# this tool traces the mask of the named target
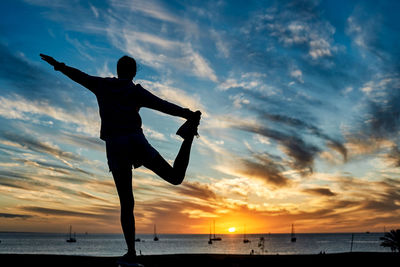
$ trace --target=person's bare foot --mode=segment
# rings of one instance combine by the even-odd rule
[[[192,117],[190,118],[180,127],[176,133],[176,134],[180,136],[184,139],[193,137],[194,136],[199,136],[197,129],[199,124],[200,124],[201,114],[201,112],[199,111],[195,111],[197,112],[194,112]]]

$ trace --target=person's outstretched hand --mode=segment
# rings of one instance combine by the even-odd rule
[[[41,54],[40,55],[41,59],[45,61],[54,67],[60,62],[56,61],[53,57],[47,55]]]

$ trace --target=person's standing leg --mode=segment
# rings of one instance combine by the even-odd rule
[[[132,186],[132,171],[129,167],[121,170],[113,170],[112,172],[118,193],[120,202],[121,214],[121,224],[128,249],[128,255],[132,256],[136,256],[135,243],[135,230],[134,207],[134,200]]]

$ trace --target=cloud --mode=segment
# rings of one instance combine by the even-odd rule
[[[142,229],[141,231],[148,232],[153,232],[153,223],[157,223],[157,229],[163,232],[193,233],[195,228],[202,224],[203,220],[205,223],[205,218],[215,217],[215,207],[202,203],[200,204],[196,202],[183,199],[174,199],[170,196],[169,200],[157,198],[154,198],[150,201],[142,202],[137,208],[135,212],[143,213],[143,216],[138,216],[138,220],[140,220]],[[168,220],[168,225],[158,223],[157,222],[164,222]],[[199,232],[198,228],[195,232]]]
[[[321,39],[312,40],[308,43],[310,47],[309,54],[313,60],[323,57],[332,56],[334,51],[335,52],[339,49],[335,46],[332,47],[330,42],[323,38],[319,38]]]
[[[111,2],[112,6],[118,9],[122,9],[129,10],[133,11],[135,13],[139,13],[146,16],[159,20],[163,22],[173,23],[182,26],[184,25],[185,20],[168,11],[161,2],[150,0],[152,1],[144,1],[146,2],[136,0],[132,1],[128,1],[112,0]]]
[[[250,104],[250,100],[245,97],[243,93],[241,93],[233,96],[229,96],[229,99],[233,100],[233,105],[237,108],[241,108],[243,104],[246,105]]]
[[[400,129],[400,109],[398,103],[400,97],[399,58],[399,54],[393,48],[393,44],[398,40],[398,35],[393,33],[394,29],[391,22],[393,18],[392,12],[387,12],[386,7],[376,7],[367,11],[363,5],[357,5],[354,9],[352,14],[347,18],[347,24],[346,33],[350,36],[362,59],[367,62],[369,66],[374,66],[374,70],[371,73],[358,87],[365,97],[364,108],[364,114],[350,136],[351,140],[358,139],[358,143],[364,143],[364,147],[369,148],[371,153],[384,153],[387,160],[396,167],[396,148],[398,144],[398,133]]]
[[[42,68],[35,62],[31,61],[21,53],[14,52],[7,46],[0,42],[0,80],[5,84],[0,89],[2,96],[2,102],[1,106],[5,105],[4,101],[21,100],[26,100],[27,102],[45,104],[44,109],[52,106],[53,110],[62,109],[61,107],[67,107],[71,113],[76,110],[78,106],[82,106],[81,94],[82,90],[79,86],[74,86],[69,82],[64,82],[54,71],[50,72],[51,67]],[[11,116],[18,112],[14,110],[10,110]],[[2,115],[6,114],[4,111],[6,107],[2,107]],[[74,105],[70,105],[72,101],[75,101]],[[38,54],[36,59],[40,60]],[[39,64],[47,64],[41,62]]]
[[[396,167],[400,167],[400,150],[398,146],[396,145],[394,145],[391,149],[389,153],[388,153],[386,157],[389,162],[391,162],[392,165]]]
[[[103,202],[109,202],[109,200],[104,198],[99,197],[89,193],[85,192],[81,191],[83,192],[78,192],[77,195],[86,199],[93,200],[99,200]]]
[[[290,72],[291,77],[295,78],[295,79],[301,83],[304,83],[304,81],[302,77],[302,75],[303,75],[301,70],[297,69],[298,70],[294,70]]]
[[[19,199],[24,199],[23,194],[19,194],[15,195],[15,192],[22,192],[21,189],[29,193],[39,191],[44,189],[42,188],[49,188],[50,184],[46,182],[38,180],[33,176],[35,176],[34,172],[31,168],[29,171],[22,172],[15,170],[0,170],[0,187],[3,195],[9,195],[14,198]],[[9,190],[10,188],[15,190]]]
[[[333,56],[338,50],[338,46],[334,43],[333,36],[335,29],[328,21],[323,20],[316,1],[292,1],[292,2],[276,5],[272,8],[267,9],[267,12],[258,16],[254,27],[257,32],[261,32],[265,31],[268,35],[275,38],[285,47],[290,47],[294,46],[306,49],[308,50],[307,55],[313,60]]]
[[[111,25],[107,32],[112,41],[113,45],[138,59],[142,63],[159,70],[166,70],[173,68],[180,71],[183,71],[197,77],[217,82],[217,77],[208,60],[203,57],[200,52],[195,50],[190,42],[175,41],[148,33],[139,32],[132,29],[128,26],[124,27],[121,31],[120,26]],[[114,27],[118,27],[118,29],[114,29]]]
[[[92,49],[89,44],[88,42],[84,43],[75,38],[71,38],[67,33],[65,38],[66,40],[66,41],[70,43],[78,52],[81,56],[92,62],[94,62],[95,58],[94,57],[90,55],[90,53]]]
[[[72,167],[58,164],[41,161],[37,160],[21,159],[15,159],[15,161],[19,161],[23,163],[24,165],[33,167],[40,168],[54,172],[61,173],[61,174],[70,175],[72,171],[73,172],[77,172],[81,174],[89,175],[93,175],[93,174],[80,168],[76,167]]]
[[[352,155],[358,155],[367,154],[371,155],[383,152],[386,158],[392,166],[397,166],[396,160],[397,156],[396,150],[398,145],[398,133],[400,130],[400,108],[398,104],[400,100],[400,80],[397,74],[391,73],[381,73],[377,74],[368,82],[364,83],[361,87],[361,91],[365,93],[366,97],[363,112],[358,123],[348,132],[346,137],[347,141],[346,147],[351,151]]]
[[[172,86],[168,83],[163,83],[155,81],[145,80],[137,80],[141,85],[148,90],[154,92],[156,95],[173,103],[175,103],[183,107],[188,108],[192,110],[201,110],[204,116],[207,112],[206,108],[203,104],[200,97],[196,94],[190,95],[183,90]]]
[[[91,5],[87,6],[78,4],[59,6],[52,4],[47,5],[52,9],[49,18],[58,22],[63,22],[65,26],[79,32],[103,35],[109,38],[113,46],[138,59],[138,63],[147,65],[159,71],[172,70],[178,70],[183,74],[217,82],[218,78],[208,59],[206,59],[198,47],[194,47],[195,42],[191,43],[192,35],[196,35],[197,25],[183,16],[176,15],[177,9],[172,12],[162,3],[157,1],[111,1],[109,12],[102,12],[98,19],[93,20],[93,12],[96,17],[96,9]],[[83,43],[67,36],[68,41],[75,47],[78,52],[91,60],[97,60],[90,51],[95,49],[100,50],[97,46],[88,50],[89,42]],[[136,23],[132,23],[131,17],[136,17]],[[106,68],[100,73],[109,73]],[[59,12],[63,12],[64,16],[59,16]],[[111,14],[121,14],[118,17]],[[160,27],[167,30],[160,31]],[[43,2],[37,5],[45,5]]]
[[[381,28],[381,23],[380,15],[378,15],[374,12],[367,12],[363,10],[359,5],[354,10],[352,15],[347,18],[346,32],[353,42],[358,48],[361,55],[364,57],[368,54],[368,52],[376,56],[381,59],[387,59],[388,56],[384,50],[385,49],[381,49],[382,43],[379,39],[379,32]]]
[[[22,56],[14,52],[11,52],[9,47],[0,42],[0,78],[13,85],[14,91],[24,92],[23,93],[28,96],[38,98],[46,91],[50,88],[54,88],[58,87],[53,76],[46,72],[42,70],[38,67],[30,63]],[[43,81],[48,81],[44,86]]]
[[[333,193],[329,188],[311,188],[302,190],[304,192],[312,195],[319,196],[335,196],[336,194],[337,193]]]
[[[372,137],[377,138],[393,137],[393,135],[397,135],[400,128],[400,107],[398,104],[400,100],[400,82],[395,83],[388,83],[385,88],[387,93],[386,94],[381,101],[370,101],[369,106],[369,112],[367,115],[367,120],[365,124],[365,132]]]
[[[0,170],[0,175],[1,179],[5,179],[3,178],[16,180],[27,181],[31,181],[32,179],[25,174],[22,173],[9,170]]]
[[[19,185],[19,183],[12,179],[6,178],[0,176],[0,186],[12,188],[22,189],[26,189],[29,187],[25,187],[21,185]]]
[[[290,184],[290,180],[280,173],[285,169],[280,165],[264,155],[261,158],[261,162],[255,162],[257,161],[242,159],[239,163],[245,168],[236,169],[238,173],[244,175],[248,177],[257,178],[263,180],[267,184],[273,187],[278,187],[278,188],[287,186]]]
[[[209,79],[214,82],[218,82],[218,79],[214,71],[210,66],[210,64],[208,60],[203,57],[200,53],[196,51],[190,46],[186,46],[185,49],[186,58],[185,61],[187,61],[191,63],[193,70],[193,72],[196,76],[204,78]]]
[[[234,75],[232,74],[223,82],[222,82],[218,85],[218,89],[225,91],[231,89],[236,88],[240,88],[247,91],[247,90],[268,91],[268,89],[265,85],[265,83],[263,79],[267,77],[267,75],[262,73],[254,72],[246,72],[238,75]],[[273,94],[272,90],[270,93]]]
[[[351,15],[347,18],[346,33],[351,39],[353,44],[356,46],[359,53],[363,59],[373,59],[379,67],[378,69],[383,70],[392,68],[394,65],[398,70],[399,55],[393,45],[398,41],[398,29],[394,27],[392,21],[396,20],[395,13],[391,12],[391,8],[398,8],[391,5],[383,6],[375,6],[367,10],[368,5],[356,5]]]
[[[323,152],[323,147],[306,142],[302,136],[307,135],[320,138],[325,142],[326,147],[331,149],[342,155],[345,162],[347,161],[347,147],[340,141],[327,135],[320,129],[312,124],[302,120],[284,115],[277,114],[273,114],[259,110],[251,109],[256,112],[263,122],[247,123],[243,121],[232,121],[231,127],[253,133],[260,137],[269,139],[266,145],[270,145],[272,141],[278,142],[279,147],[291,160],[287,160],[280,158],[271,158],[267,165],[273,164],[280,167],[270,169],[257,163],[258,157],[255,161],[246,162],[249,169],[260,170],[260,174],[265,169],[265,179],[270,182],[277,181],[276,186],[282,181],[281,185],[285,185],[287,178],[281,174],[284,170],[291,169],[298,171],[303,175],[312,174],[315,157]],[[279,131],[273,129],[279,127]],[[256,157],[253,153],[252,158]],[[272,176],[273,180],[269,180]]]
[[[217,170],[223,173],[236,177],[243,178],[256,179],[262,182],[270,188],[274,189],[284,187],[291,185],[291,181],[283,173],[286,169],[287,162],[281,158],[267,153],[252,152],[250,148],[250,156],[246,157],[244,154],[236,155],[223,149],[221,151],[217,151],[219,155],[222,155],[221,162],[213,167]],[[237,191],[238,189],[231,188],[229,192],[235,192],[243,194]],[[243,183],[243,181],[236,181],[239,183]]]
[[[343,157],[344,161],[347,161],[347,149],[343,143],[338,140],[331,137],[323,132],[322,130],[308,122],[295,118],[284,115],[276,114],[272,114],[262,111],[258,111],[259,115],[263,118],[271,121],[276,122],[290,126],[294,128],[298,131],[299,130],[304,131],[308,131],[308,133],[317,137],[325,140],[327,146],[331,148],[340,153]]]
[[[105,152],[105,146],[104,141],[100,139],[97,137],[89,136],[76,133],[63,132],[58,135],[60,139],[59,140],[65,143],[67,143],[81,148],[85,148],[102,152]]]
[[[22,214],[18,214],[4,213],[0,213],[0,218],[8,219],[12,218],[16,218],[27,219],[33,217],[30,215]]]
[[[92,9],[93,15],[97,18],[99,18],[99,13],[98,9],[94,6],[90,4],[89,3],[90,7],[91,11]]]
[[[267,128],[260,125],[256,125],[240,124],[233,125],[233,129],[234,128],[264,136],[274,140],[280,145],[284,153],[285,153],[293,160],[289,163],[293,169],[300,171],[300,173],[304,175],[309,174],[313,172],[313,168],[314,158],[320,151],[320,149],[312,144],[308,144],[298,136],[290,135],[283,132],[278,131]]]
[[[100,127],[97,113],[97,110],[90,108],[86,108],[86,114],[83,111],[71,109],[67,110],[50,104],[48,100],[31,100],[21,96],[22,95],[13,95],[8,97],[0,96],[0,116],[12,120],[16,119],[21,120],[38,122],[56,120],[65,123],[74,125],[77,131],[89,134],[93,136],[97,136]]]
[[[117,75],[109,69],[109,66],[107,61],[105,61],[103,65],[103,67],[97,68],[97,76],[102,77],[117,77]]]
[[[18,135],[14,133],[5,132],[0,132],[0,136],[10,141],[18,144],[28,150],[52,156],[60,160],[68,165],[71,165],[67,162],[70,160],[77,162],[83,162],[86,160],[77,154],[71,152],[67,152],[62,150],[56,146],[49,143],[46,143],[27,136]]]
[[[143,127],[143,130],[144,134],[150,138],[155,139],[161,141],[165,141],[167,140],[164,134],[161,133],[147,127]]]
[[[0,185],[4,187],[8,187],[25,190],[25,193],[20,193],[15,195],[15,191],[4,189],[2,193],[7,194],[14,195],[14,197],[24,199],[22,195],[26,193],[36,200],[41,202],[45,193],[42,191],[45,187],[47,192],[51,192],[57,194],[61,193],[62,194],[66,193],[75,195],[81,190],[85,190],[81,185],[86,185],[90,187],[95,185],[110,188],[110,183],[94,179],[92,174],[79,168],[71,168],[56,164],[44,162],[37,162],[25,159],[20,159],[13,157],[14,162],[21,162],[26,165],[23,168],[17,167],[7,170],[0,170]],[[74,187],[75,184],[81,186],[75,190],[69,189]],[[102,191],[98,188],[94,188],[95,191]],[[41,194],[33,195],[38,192],[42,192]],[[113,183],[111,187],[114,187]]]
[[[282,189],[276,191],[265,189],[262,185],[246,178],[224,179],[217,179],[213,184],[212,189],[221,196],[226,196],[218,201],[211,199],[209,205],[199,205],[191,201],[165,201],[161,199],[153,199],[152,203],[146,203],[144,209],[154,206],[158,208],[153,215],[153,220],[164,220],[169,213],[171,224],[177,224],[189,218],[192,223],[206,223],[209,218],[217,217],[221,220],[228,215],[237,218],[245,217],[250,220],[254,219],[262,221],[268,220],[271,227],[278,227],[282,220],[295,221],[300,229],[310,229],[310,222],[316,220],[323,224],[322,231],[332,231],[336,229],[356,229],[360,227],[358,218],[366,216],[370,219],[365,223],[365,227],[373,229],[378,228],[382,222],[395,223],[393,216],[399,214],[398,190],[400,183],[396,181],[387,180],[372,182],[367,180],[349,177],[337,177],[332,176],[331,181],[335,188],[335,193],[331,188],[315,186],[297,191],[315,196],[311,201],[304,205],[298,206],[296,194],[293,190],[287,191]],[[232,189],[238,187],[245,192],[240,197],[246,196],[256,198],[257,196],[262,198],[260,203],[244,201],[232,198],[235,194],[228,194]],[[149,230],[152,225],[149,221]]]
[[[368,35],[366,35],[367,33],[363,30],[362,26],[358,23],[357,19],[352,16],[351,16],[347,18],[347,33],[354,38],[353,39],[353,40],[355,44],[359,46],[364,48],[367,47],[367,41]]]
[[[50,0],[25,0],[23,1],[31,4],[43,6],[47,7],[60,8],[66,8],[70,7],[69,3],[65,3],[64,1],[60,0],[54,0],[56,1]]]
[[[209,218],[216,218],[219,216],[214,213],[210,212],[206,212],[202,210],[190,209],[185,209],[181,211],[181,213],[186,215],[187,213],[188,218],[192,219]]]
[[[41,214],[41,215],[60,216],[65,217],[63,216],[70,217],[81,217],[100,218],[104,218],[105,215],[100,213],[99,210],[95,213],[81,212],[77,211],[73,211],[65,209],[61,209],[49,208],[38,206],[23,206],[25,207],[20,207],[20,209],[26,211]]]
[[[178,193],[186,196],[193,197],[204,200],[214,201],[218,199],[219,198],[216,194],[212,189],[210,185],[197,182],[186,182],[177,188]]]
[[[360,178],[349,176],[341,176],[337,177],[333,177],[331,181],[335,186],[338,199],[341,195],[343,200],[350,199],[356,203],[360,212],[369,212],[373,211],[382,214],[390,214],[390,212],[400,211],[400,206],[398,202],[400,195],[399,193],[400,185],[399,181],[389,178],[383,178],[373,181],[364,178]]]
[[[229,58],[230,54],[229,46],[227,42],[223,40],[223,33],[219,32],[218,32],[214,29],[210,29],[211,37],[215,40],[215,44],[220,56],[224,57],[225,58]]]

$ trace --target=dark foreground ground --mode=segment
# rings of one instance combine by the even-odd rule
[[[146,267],[215,267],[229,267],[294,266],[337,266],[341,267],[350,266],[358,267],[367,266],[400,266],[400,253],[341,253],[339,254],[313,255],[230,255],[208,254],[163,255],[144,256],[140,257],[140,262]],[[10,254],[0,254],[0,266],[9,267],[43,266],[66,267],[86,267],[90,266],[103,267],[117,267],[116,261],[115,257],[68,256],[62,255],[32,255]]]

